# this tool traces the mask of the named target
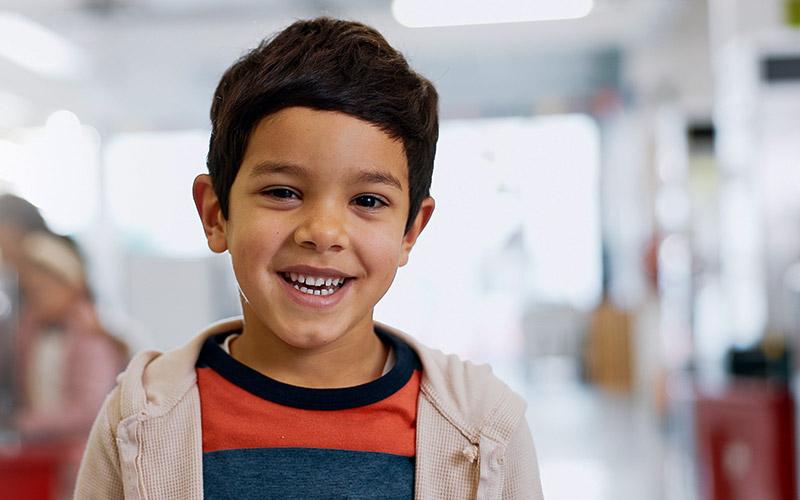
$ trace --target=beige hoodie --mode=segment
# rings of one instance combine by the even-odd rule
[[[139,353],[119,377],[117,387],[109,394],[95,422],[81,466],[75,493],[75,499],[109,500],[114,499],[200,499],[203,495],[201,419],[195,365],[202,344],[209,335],[243,328],[241,317],[215,323],[181,348],[162,354],[151,351]],[[543,499],[532,439],[524,415],[525,402],[493,375],[488,365],[476,365],[425,347],[408,335],[380,324],[375,324],[409,344],[418,354],[423,368],[418,408],[415,499]]]

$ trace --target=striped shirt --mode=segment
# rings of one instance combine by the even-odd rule
[[[196,367],[200,397],[202,423],[204,496],[208,499],[293,498],[362,498],[413,499],[417,402],[421,372],[420,362],[412,348],[393,336],[376,328],[377,336],[392,349],[396,362],[390,370],[374,381],[354,387],[335,389],[312,389],[288,385],[263,375],[236,361],[222,347],[230,332],[209,337],[202,348]]]

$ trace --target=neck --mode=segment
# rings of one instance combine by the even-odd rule
[[[231,355],[238,361],[266,376],[284,383],[302,387],[315,388],[333,388],[350,387],[367,383],[380,378],[390,349],[375,335],[371,317],[333,342],[321,346],[308,348],[292,346],[273,333],[262,323],[246,314],[242,335],[231,343]]]

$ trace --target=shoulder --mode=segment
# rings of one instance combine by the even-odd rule
[[[409,345],[419,356],[423,371],[422,375],[421,390],[434,406],[466,434],[473,437],[483,434],[501,440],[506,440],[523,420],[526,402],[504,382],[495,375],[488,364],[478,364],[427,346],[406,333],[376,322],[376,326],[398,337]]]
[[[118,378],[118,387],[124,417],[135,414],[141,414],[151,417],[163,415],[179,403],[190,389],[196,386],[196,378],[195,365],[200,351],[206,339],[215,334],[236,329],[242,326],[241,318],[233,318],[212,324],[182,346],[166,352],[148,350],[140,352],[133,357],[125,371]]]

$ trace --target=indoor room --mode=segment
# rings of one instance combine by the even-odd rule
[[[361,260],[386,267],[380,291],[359,286],[360,273],[323,273],[296,266],[282,271],[286,294],[308,294],[293,306],[298,331],[310,323],[334,330],[350,317],[336,312],[335,293],[374,300],[361,312],[409,336],[421,392],[452,422],[430,393],[436,378],[428,364],[441,351],[492,369],[474,368],[517,402],[520,427],[529,429],[536,458],[511,465],[512,441],[496,446],[462,428],[465,490],[423,485],[424,447],[440,447],[421,431],[429,406],[411,406],[410,451],[401,453],[415,498],[523,498],[557,500],[797,500],[796,379],[800,330],[800,0],[497,0],[492,2],[425,0],[0,0],[0,490],[19,500],[80,498],[185,498],[212,497],[212,437],[205,388],[212,390],[203,356],[184,362],[200,394],[192,437],[204,450],[192,489],[148,490],[147,481],[115,471],[112,493],[86,494],[105,476],[88,456],[105,456],[105,465],[148,461],[120,439],[142,440],[146,432],[109,417],[118,375],[164,352],[178,352],[217,320],[243,315],[248,326],[279,319],[272,284],[260,284],[259,258],[278,246],[300,264],[334,267]],[[371,114],[301,96],[258,111],[259,98],[231,105],[221,80],[230,66],[295,22],[322,17],[357,22],[375,29],[438,94],[438,140],[434,129],[429,204],[392,233],[410,254],[396,267],[377,214],[351,204],[336,216],[324,202],[300,204],[334,185],[327,181],[304,191],[288,181],[270,187],[276,209],[252,208],[252,227],[201,203],[219,196],[217,164],[209,147],[232,148],[244,169],[258,129],[279,128],[281,109],[311,112],[305,141],[334,158],[312,135],[334,114],[345,121],[324,131],[342,139],[357,124],[356,145],[372,131],[404,153],[397,189],[413,191],[411,139],[379,117],[412,114],[419,102],[396,95],[387,81]],[[280,344],[310,366],[317,382],[309,386],[234,351],[247,345],[271,360],[267,343],[247,343],[242,321],[217,354],[279,385],[332,394],[389,378],[405,351],[378,334],[384,354],[374,378],[326,378],[307,344]],[[359,72],[340,70],[346,90],[366,88],[373,57],[354,51]],[[484,476],[491,460],[528,478],[516,489]],[[261,114],[228,135],[219,113]],[[467,375],[453,406],[485,399]],[[399,221],[403,205],[366,192],[358,202],[376,201]],[[300,491],[337,491],[317,483],[318,490],[276,488],[283,498],[314,498]],[[231,471],[248,462],[255,475],[278,464],[268,461],[226,462]],[[368,469],[391,484],[396,460]],[[289,150],[290,144],[265,131],[264,147]],[[164,401],[145,389],[135,396],[146,406]],[[241,172],[227,187],[244,201]],[[371,353],[353,348],[346,359],[367,362]],[[370,151],[339,144],[347,154],[364,159]],[[247,425],[273,427],[269,412]],[[421,221],[418,240],[407,240],[413,220]],[[318,238],[341,238],[325,254]],[[264,82],[254,78],[250,83],[234,82],[243,93]],[[310,419],[298,433],[323,432]],[[274,351],[273,367],[293,365]],[[400,435],[372,420],[377,434]],[[274,498],[263,491],[230,498]],[[292,240],[279,231],[301,223]],[[318,60],[301,52],[300,67]],[[301,407],[301,417],[327,412]]]

